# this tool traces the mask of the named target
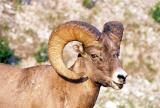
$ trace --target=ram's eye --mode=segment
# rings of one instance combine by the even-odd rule
[[[91,54],[91,57],[94,58],[99,57],[95,54]]]

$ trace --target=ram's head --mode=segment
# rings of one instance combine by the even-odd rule
[[[110,86],[116,89],[120,89],[122,88],[124,83],[127,76],[127,73],[123,70],[118,57],[120,52],[120,45],[123,34],[123,26],[120,22],[116,22],[116,21],[106,23],[104,26],[103,32],[101,33],[93,26],[87,23],[83,22],[76,21],[72,21],[61,25],[53,32],[52,33],[49,42],[49,59],[52,65],[56,70],[59,75],[68,79],[73,80],[80,80],[85,78],[86,79],[87,78],[93,82],[105,86]],[[74,46],[75,50],[78,52],[78,57],[75,62],[71,68],[68,68],[65,64],[63,58],[63,50],[66,44],[72,41],[78,41],[83,45],[79,46]]]

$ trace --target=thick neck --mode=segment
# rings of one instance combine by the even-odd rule
[[[65,89],[67,90],[64,90],[68,92],[66,94],[67,99],[65,100],[66,105],[68,105],[67,108],[93,108],[94,105],[97,99],[99,93],[100,87],[100,85],[95,83],[95,82],[88,78],[87,79],[76,81],[78,82],[72,81],[71,82],[66,84],[66,88]],[[88,76],[90,77],[93,70],[91,69],[93,69],[90,63],[84,58],[80,58],[82,57],[78,58],[77,60],[71,69],[78,73],[83,72]],[[68,96],[70,97],[67,97]],[[69,100],[71,101],[68,101]]]
[[[87,80],[82,83],[77,84],[71,83],[67,85],[66,84],[66,88],[67,90],[65,91],[69,91],[66,94],[67,96],[66,95],[67,99],[65,100],[66,105],[68,105],[67,108],[93,108],[94,105],[97,99],[99,93],[100,87],[100,85],[94,83],[90,80],[89,79]],[[68,95],[70,97],[67,97]],[[68,101],[69,100],[71,101]]]

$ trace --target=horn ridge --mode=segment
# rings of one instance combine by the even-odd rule
[[[71,21],[66,23],[67,24],[73,24],[71,23],[78,25],[84,29],[86,29],[88,31],[93,32],[91,33],[96,34],[97,38],[99,38],[101,34],[101,32],[99,32],[99,30],[94,26],[88,23],[81,21]]]

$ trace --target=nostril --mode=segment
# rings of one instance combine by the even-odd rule
[[[120,75],[116,76],[120,79],[121,79],[125,80],[126,78],[122,75]]]

